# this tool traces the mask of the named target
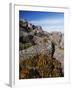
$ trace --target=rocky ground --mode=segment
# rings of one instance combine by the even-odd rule
[[[60,32],[53,32],[49,33],[43,30],[41,26],[37,26],[33,25],[27,21],[25,20],[20,20],[19,23],[19,78],[22,79],[37,78],[42,78],[57,77],[63,77],[64,75],[64,35]]]

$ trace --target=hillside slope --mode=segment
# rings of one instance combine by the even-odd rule
[[[21,79],[38,78],[42,78],[57,77],[63,77],[64,75],[64,64],[63,66],[64,62],[64,41],[63,39],[64,35],[60,32],[53,32],[49,33],[43,30],[41,26],[37,26],[33,25],[26,20],[20,20],[19,23],[19,78]]]

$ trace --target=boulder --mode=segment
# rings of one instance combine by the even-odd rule
[[[35,36],[34,35],[33,40],[34,42],[39,45],[44,44],[48,44],[48,45],[52,42],[45,36],[43,37]]]
[[[34,56],[38,55],[42,53],[46,54],[50,56],[51,54],[51,49],[52,51],[51,44],[42,44],[40,45],[35,45],[30,47],[30,48],[23,50],[22,49],[19,53],[19,60],[22,61]]]
[[[25,28],[29,27],[28,26],[28,24],[27,20],[23,19],[22,18],[19,22],[19,26]]]
[[[60,32],[52,32],[50,35],[50,40],[54,42],[59,48],[60,46],[60,44],[63,38],[62,37],[62,33]]]
[[[60,48],[56,47],[55,49],[54,58],[55,58],[61,63],[62,71],[63,73],[64,71],[64,50]]]
[[[62,38],[60,44],[60,48],[64,49],[64,35],[62,35]]]
[[[32,26],[32,24],[30,23],[28,23],[28,28],[33,29]]]

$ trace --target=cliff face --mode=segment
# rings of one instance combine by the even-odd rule
[[[60,77],[64,76],[64,69],[63,71],[64,67],[63,63],[64,61],[64,51],[63,53],[64,47],[63,34],[59,32],[55,32],[49,33],[43,30],[41,26],[37,26],[33,25],[27,21],[25,20],[20,20],[19,23],[19,77],[20,79],[33,78],[41,78],[45,77],[43,78],[52,77]]]

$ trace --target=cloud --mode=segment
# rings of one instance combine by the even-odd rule
[[[46,19],[34,20],[30,21],[31,23],[38,26],[42,26],[42,27],[44,30],[49,32],[54,31],[59,31],[63,32],[64,28],[64,20],[62,18],[58,18],[54,19],[44,18]]]

